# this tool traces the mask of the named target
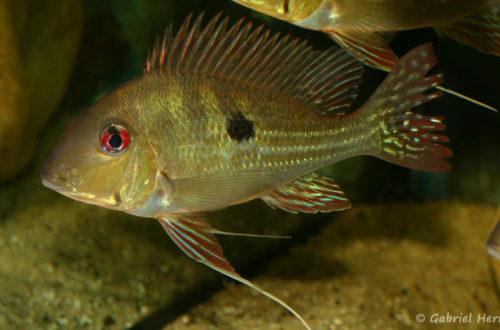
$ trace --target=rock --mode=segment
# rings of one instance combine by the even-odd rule
[[[485,250],[485,241],[497,217],[496,209],[491,206],[442,202],[422,204],[358,205],[351,210],[338,214],[324,230],[305,244],[292,248],[290,252],[272,263],[264,273],[253,279],[255,283],[277,295],[299,311],[314,329],[359,328],[385,329],[394,328],[410,329],[435,326],[442,316],[457,316],[454,326],[476,328],[488,326],[483,317],[499,315],[498,286],[498,261],[491,259]],[[218,293],[210,301],[193,308],[164,329],[300,329],[299,322],[275,303],[243,286],[231,285],[228,290]]]
[[[19,174],[31,160],[35,149],[40,131],[61,101],[71,74],[79,43],[79,39],[83,25],[83,11],[80,1],[53,0],[41,2],[34,0],[18,1],[0,0],[0,152],[2,159],[0,166],[0,182]]]

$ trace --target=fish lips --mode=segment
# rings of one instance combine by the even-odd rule
[[[69,177],[65,177],[64,172],[57,166],[58,158],[54,158],[51,154],[45,163],[41,171],[40,175],[44,186],[57,192],[65,196],[78,201],[113,209],[117,208],[121,203],[121,198],[116,192],[106,197],[96,198],[96,195],[80,191],[72,182]]]
[[[79,191],[75,188],[68,184],[63,178],[57,177],[45,178],[42,171],[42,184],[46,187],[74,200],[103,207],[114,209],[119,207],[121,203],[121,197],[115,193],[112,197],[104,202],[98,200],[95,195],[89,194],[85,194]]]
[[[55,191],[63,193],[63,195],[66,190],[69,190],[64,184],[56,182],[53,178],[52,180],[45,177],[44,177],[43,173],[41,174],[42,180],[42,184],[46,187]]]

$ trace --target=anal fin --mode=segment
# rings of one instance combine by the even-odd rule
[[[367,31],[353,32],[351,31],[347,32],[331,31],[327,34],[341,46],[348,51],[359,60],[369,66],[386,71],[390,71],[392,67],[397,63],[398,57],[388,45],[392,39],[395,33],[393,32],[373,32]]]
[[[266,203],[273,208],[277,207],[291,213],[295,213],[299,212],[310,213],[338,211],[350,208],[350,203],[339,186],[335,183],[333,179],[319,175],[314,173],[310,173],[292,182],[278,188],[269,194],[261,198]]]
[[[304,319],[290,306],[282,300],[244,278],[237,273],[224,255],[222,248],[213,234],[219,232],[213,229],[207,221],[200,216],[193,215],[191,216],[179,216],[158,219],[160,223],[170,237],[179,248],[191,258],[233,279],[250,287],[265,296],[276,302],[286,309],[298,319],[306,329],[311,329]]]
[[[435,28],[440,36],[445,35],[461,43],[469,45],[485,53],[500,56],[500,6],[495,6],[482,9],[472,14],[455,21],[442,25],[436,26]]]

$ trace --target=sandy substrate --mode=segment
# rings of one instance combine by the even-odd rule
[[[393,329],[434,328],[438,325],[456,328],[487,328],[500,327],[500,309],[498,285],[500,264],[486,255],[485,242],[499,215],[496,208],[482,205],[462,205],[458,203],[432,203],[428,204],[358,205],[351,210],[338,214],[330,224],[305,244],[293,248],[285,255],[274,261],[253,281],[288,302],[308,321],[313,329]],[[275,303],[240,285],[229,285],[228,289],[217,294],[207,302],[198,306],[180,317],[164,329],[301,329],[299,322]],[[446,319],[447,314],[456,317],[454,322]],[[487,317],[497,316],[496,323],[491,320]]]
[[[499,215],[495,207],[480,204],[432,203],[357,205],[348,211],[326,215],[292,215],[266,207],[262,202],[258,201],[211,214],[209,219],[217,228],[239,232],[294,235],[293,240],[279,240],[222,237],[221,242],[228,258],[238,271],[293,306],[315,329],[346,328],[410,328],[433,326],[428,320],[432,314],[473,315],[473,322],[454,325],[475,328],[488,325],[476,322],[478,316],[500,314],[498,287],[500,268],[486,253],[485,242]],[[41,186],[37,175],[32,174],[15,185],[0,188],[0,329],[42,328],[47,329],[122,329],[130,326],[136,329],[169,329],[298,329],[301,325],[280,306],[247,288],[236,284],[186,257],[169,239],[156,221],[134,217],[70,200]],[[414,320],[422,312],[428,319],[421,325]]]
[[[157,322],[161,324],[173,319],[196,303],[205,299],[222,287],[222,276],[185,256],[171,241],[156,220],[135,217],[74,201],[53,192],[42,186],[35,172],[16,184],[0,188],[0,329],[19,329],[32,328],[55,329],[63,328],[118,329],[129,327],[156,311],[161,310]],[[321,222],[303,221],[300,216],[280,214],[279,220],[275,218],[279,212],[266,207],[259,201],[211,214],[209,219],[217,228],[241,232],[295,234]],[[248,268],[263,255],[284,244],[283,240],[232,238],[220,239],[228,257],[237,268]]]

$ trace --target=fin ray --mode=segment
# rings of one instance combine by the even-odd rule
[[[257,234],[250,234],[244,233],[232,232],[217,230],[213,229],[212,232],[213,234],[229,236],[243,237],[252,238],[260,238],[281,239],[289,239],[292,237],[290,236],[277,235]]]
[[[388,45],[395,33],[390,32],[351,31],[348,33],[343,33],[336,31],[332,31],[328,33],[330,37],[359,60],[369,66],[387,71],[390,71],[392,67],[396,64],[398,57]]]
[[[266,204],[272,207],[277,207],[288,212],[293,213],[301,212],[310,213],[338,211],[352,207],[350,203],[339,186],[335,183],[333,179],[313,173],[311,173],[278,188],[269,194],[261,198]]]
[[[241,19],[228,29],[228,18],[220,19],[220,15],[214,17],[205,28],[201,28],[202,15],[191,24],[191,14],[185,21],[174,38],[169,27],[161,41],[157,41],[145,64],[144,73],[183,74],[199,74],[232,80],[250,87],[270,90],[296,97],[302,100],[322,114],[342,114],[349,109],[351,104],[357,96],[363,70],[363,66],[345,51],[336,47],[323,52],[314,52],[306,42],[288,36],[280,37],[279,33],[273,34],[260,27],[252,31],[252,23],[246,23]]]
[[[310,329],[306,321],[290,306],[282,300],[248,280],[244,278],[236,272],[224,255],[221,247],[213,233],[213,228],[200,216],[192,215],[182,217],[162,218],[158,219],[160,223],[169,236],[180,249],[191,258],[241,283],[246,285],[274,301],[286,309],[300,321],[306,329]]]
[[[426,116],[410,112],[412,108],[441,96],[441,91],[427,94],[423,93],[442,82],[442,75],[425,76],[438,62],[433,53],[432,45],[428,43],[417,47],[403,57],[360,110],[378,126],[376,136],[373,140],[374,145],[369,153],[393,163],[410,168],[435,172],[447,172],[450,168],[450,164],[442,159],[452,156],[452,151],[436,142],[448,142],[448,138],[431,132],[438,130],[442,130],[446,128],[441,117]]]
[[[189,256],[197,261],[202,260],[206,263],[208,263],[231,272],[236,272],[230,264],[223,255],[222,249],[210,231],[211,227],[203,219],[187,218],[177,218],[174,220],[164,218],[160,221],[162,225],[174,242]]]
[[[486,7],[472,14],[446,24],[437,26],[435,28],[439,35],[445,35],[463,44],[466,44],[475,48],[485,53],[500,56],[500,7]]]

